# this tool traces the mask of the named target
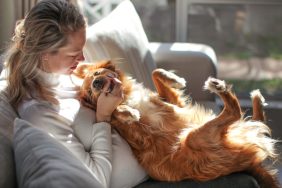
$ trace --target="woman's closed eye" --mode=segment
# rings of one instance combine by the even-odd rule
[[[74,53],[69,53],[68,56],[72,58],[76,58],[80,56],[81,53],[76,52]]]
[[[79,56],[77,55],[69,55],[70,58],[75,59]]]

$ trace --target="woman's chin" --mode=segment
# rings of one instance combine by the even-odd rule
[[[60,74],[67,75],[71,75],[72,74],[74,70],[70,69],[63,71],[57,73]]]

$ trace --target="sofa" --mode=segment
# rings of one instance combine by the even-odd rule
[[[143,83],[148,88],[154,89],[151,77],[151,71],[156,68],[163,68],[169,70],[175,70],[177,74],[185,78],[188,84],[185,92],[190,95],[192,99],[217,111],[219,110],[215,102],[215,96],[211,93],[202,91],[202,86],[204,82],[209,76],[217,77],[217,62],[214,50],[210,47],[203,44],[181,43],[165,43],[149,42],[143,29],[142,24],[134,7],[130,0],[125,0],[116,7],[114,11],[100,21],[92,25],[87,28],[87,40],[84,52],[87,62],[94,62],[103,59],[110,59],[116,62],[119,67],[138,81]],[[8,96],[1,92],[0,99],[0,162],[1,166],[0,177],[0,187],[5,188],[28,187],[91,187],[96,184],[89,177],[82,164],[78,162],[71,154],[46,135],[39,131],[32,129],[28,122],[25,122],[19,119],[16,113],[7,101]],[[256,180],[251,176],[243,172],[239,172],[207,182],[199,182],[188,180],[177,182],[161,182],[150,178],[146,181],[138,185],[133,185],[137,188],[163,188],[168,187],[172,188],[176,187],[195,188],[209,188],[213,187],[218,188],[250,188],[259,187]],[[34,149],[36,146],[32,145],[31,138],[43,143],[44,148]],[[67,171],[62,170],[55,164],[64,164],[69,167]],[[1,91],[5,86],[5,77],[1,76],[0,85]],[[61,152],[61,155],[54,156],[52,153]],[[29,170],[30,164],[34,165],[32,171]],[[28,145],[30,149],[22,149]],[[27,180],[33,184],[26,184]]]

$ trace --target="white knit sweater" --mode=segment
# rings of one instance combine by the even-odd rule
[[[79,159],[85,164],[93,175],[100,183],[101,187],[124,188],[131,187],[145,180],[147,176],[143,169],[139,165],[133,155],[128,145],[119,135],[116,131],[112,130],[109,124],[105,122],[95,123],[95,112],[81,105],[76,98],[80,84],[79,80],[73,80],[70,76],[50,74],[39,70],[39,74],[42,82],[56,93],[56,97],[59,101],[59,105],[53,105],[45,101],[40,101],[33,99],[27,99],[18,107],[18,113],[21,118],[30,122],[35,126],[50,134],[57,140],[65,146]]]

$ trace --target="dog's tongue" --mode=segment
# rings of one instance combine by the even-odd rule
[[[113,81],[116,83],[121,83],[121,81],[117,78],[113,78]]]

